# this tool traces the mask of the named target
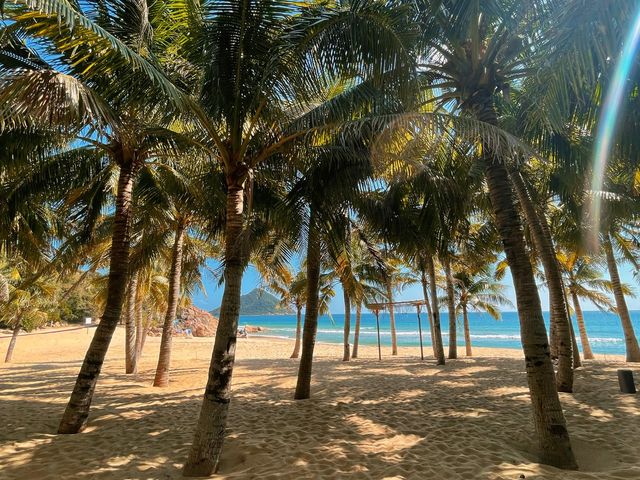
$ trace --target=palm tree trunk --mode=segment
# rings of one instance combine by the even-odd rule
[[[350,312],[351,308],[350,303],[350,298],[348,292],[345,290],[343,282],[343,295],[345,307],[344,312],[344,327],[343,340],[344,346],[343,361],[350,361],[350,346],[349,342],[350,330]]]
[[[173,322],[176,317],[180,295],[181,277],[183,251],[184,231],[186,227],[185,223],[180,220],[176,229],[172,255],[172,260],[169,279],[169,293],[166,313],[163,326],[158,362],[153,386],[158,387],[166,387],[169,383],[169,376],[172,345],[172,332]]]
[[[127,294],[127,306],[125,326],[125,374],[131,374],[137,373],[137,359],[136,330],[136,301],[137,291],[138,273],[135,272],[130,275]]]
[[[433,311],[429,299],[428,289],[429,289],[427,278],[426,268],[425,263],[422,263],[420,267],[421,278],[421,282],[424,300],[426,308],[428,314],[430,329],[430,334],[432,346],[434,357],[438,356],[437,355],[434,338],[433,317]]]
[[[209,476],[216,471],[222,449],[231,395],[231,383],[234,364],[240,306],[241,285],[245,263],[242,247],[244,192],[241,171],[228,176],[228,188],[226,206],[224,290],[206,389],[189,455],[182,474],[189,477]]]
[[[552,358],[555,350],[557,351],[558,365],[556,380],[558,391],[563,392],[572,392],[573,386],[573,355],[570,329],[571,325],[569,317],[562,279],[554,247],[547,227],[545,236],[546,218],[538,214],[520,173],[516,172],[511,172],[510,176],[529,227],[534,244],[540,256],[545,274],[549,293],[550,311],[550,323],[553,327],[550,340]]]
[[[148,325],[143,324],[143,319],[141,309],[141,301],[136,298],[136,310],[135,314],[136,330],[136,355],[137,359],[140,359],[148,330]]]
[[[466,351],[466,356],[471,357],[472,355],[472,348],[469,323],[467,307],[466,303],[462,303],[463,320],[464,328],[465,347]]]
[[[606,255],[607,263],[617,308],[617,312],[620,318],[625,338],[626,352],[626,362],[640,362],[640,349],[629,314],[620,279],[615,258],[612,247],[610,234],[606,233],[604,239],[603,245]]]
[[[354,337],[354,343],[352,351],[352,359],[356,359],[358,356],[358,350],[360,330],[361,316],[362,305],[360,301],[356,301],[356,317]]]
[[[142,358],[142,354],[147,337],[148,337],[148,333],[151,327],[152,317],[148,317],[143,323],[141,308],[137,316],[137,330],[139,325],[140,335],[140,340],[137,344],[137,358],[140,359]],[[137,303],[140,305],[140,302]]]
[[[433,324],[433,330],[432,341],[434,348],[434,355],[438,365],[445,365],[445,360],[444,349],[442,339],[441,327],[439,311],[437,300],[435,267],[432,255],[428,256],[427,263],[429,276],[430,294],[432,304]]]
[[[302,319],[302,305],[296,305],[297,315],[296,333],[294,349],[290,357],[294,359],[298,358],[300,350],[301,339]]]
[[[582,365],[580,357],[579,352],[577,341],[572,322],[570,325],[570,330],[572,346],[573,364],[573,369],[578,368]]]
[[[85,426],[88,417],[93,395],[107,351],[121,315],[125,298],[128,276],[130,241],[130,220],[132,213],[132,193],[135,175],[139,166],[137,161],[131,157],[127,158],[121,150],[118,163],[120,167],[110,255],[110,263],[105,310],[97,327],[81,368],[68,404],[61,420],[58,430],[59,434],[72,434],[80,432]]]
[[[443,260],[446,280],[447,299],[449,326],[449,348],[448,359],[457,359],[457,327],[455,307],[455,301],[453,280],[450,263],[450,259],[446,256]]]
[[[392,355],[398,355],[397,336],[395,320],[395,313],[393,303],[394,302],[393,291],[391,282],[391,278],[388,277],[386,281],[387,300],[388,304],[388,309],[390,317],[390,328],[392,347]]]
[[[316,338],[319,302],[319,287],[321,248],[320,237],[315,220],[315,216],[312,208],[308,237],[307,256],[307,302],[305,315],[301,358],[299,368],[297,382],[294,399],[298,400],[310,398],[310,393],[313,353]]]
[[[527,376],[532,403],[534,423],[538,439],[541,461],[557,467],[574,469],[577,465],[571,446],[570,439],[555,383],[555,376],[550,356],[549,345],[538,292],[531,264],[525,248],[524,236],[518,212],[517,212],[507,172],[502,162],[487,155],[485,159],[486,177],[496,225],[502,239],[515,287]],[[495,112],[491,112],[491,124],[497,124]]]
[[[582,346],[584,359],[589,360],[594,359],[594,357],[590,344],[588,337],[584,320],[583,312],[577,295],[575,292],[571,292],[577,323],[579,328],[580,338]]]
[[[12,356],[19,333],[21,329],[21,320],[19,316],[16,320],[16,324],[13,330],[12,335],[5,358],[5,363],[11,363]]]

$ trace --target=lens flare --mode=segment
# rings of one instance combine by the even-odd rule
[[[594,193],[602,190],[607,162],[612,149],[612,145],[623,99],[627,91],[627,79],[632,68],[640,39],[640,9],[625,41],[624,47],[615,70],[614,75],[603,104],[598,126],[595,145],[593,174],[591,188]],[[590,210],[591,221],[590,242],[591,246],[597,246],[598,242],[601,219],[601,195],[595,194],[592,199]]]

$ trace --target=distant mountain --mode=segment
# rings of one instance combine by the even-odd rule
[[[241,296],[240,299],[241,306],[240,311],[240,315],[260,315],[283,314],[289,314],[293,312],[290,308],[283,307],[279,304],[280,300],[270,293],[262,289],[257,288],[246,294]],[[210,312],[214,315],[219,317],[220,311],[220,307],[218,307]]]

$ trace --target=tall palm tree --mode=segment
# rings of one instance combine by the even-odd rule
[[[3,76],[0,91],[4,107],[3,116],[28,124],[45,121],[52,126],[67,128],[79,141],[60,152],[54,151],[38,167],[37,174],[25,179],[19,191],[24,195],[51,188],[50,179],[57,178],[55,193],[64,199],[74,188],[81,188],[85,197],[72,193],[77,215],[85,214],[85,229],[90,229],[108,195],[107,182],[113,172],[118,171],[110,258],[108,298],[104,313],[94,335],[59,427],[59,433],[78,433],[86,424],[93,394],[108,347],[122,312],[127,286],[132,192],[136,176],[146,160],[172,152],[178,135],[165,128],[173,105],[165,100],[170,96],[179,103],[182,97],[177,89],[144,57],[163,39],[149,35],[152,18],[142,14],[143,4],[132,8],[141,15],[131,15],[131,5],[115,4],[111,9],[92,4],[71,7],[55,2],[39,12],[40,4],[18,5],[8,11],[13,22],[10,28],[36,39],[54,64],[25,60],[26,67],[14,69],[10,75]],[[33,103],[34,95],[41,100]],[[118,32],[121,38],[108,32]],[[164,21],[163,15],[154,20]]]
[[[503,95],[507,97],[513,80],[524,77],[539,52],[518,36],[520,31],[529,30],[541,20],[540,12],[546,13],[554,7],[543,2],[529,2],[525,5],[514,2],[451,1],[436,3],[437,13],[425,8],[424,29],[430,36],[425,38],[429,80],[435,94],[435,103],[457,109],[461,115],[491,126],[499,125],[497,106]],[[576,464],[555,384],[555,376],[549,353],[549,346],[539,297],[532,268],[527,255],[521,222],[505,163],[510,154],[485,139],[481,143],[480,163],[484,170],[496,226],[502,240],[515,286],[528,381],[532,399],[534,419],[542,461],[564,468],[575,468]],[[565,389],[571,390],[571,371],[563,370],[568,376]],[[439,30],[439,35],[432,38],[433,29]],[[566,344],[571,339],[566,335]]]
[[[311,8],[284,0],[253,0],[242,2],[225,0],[179,17],[191,20],[184,44],[184,56],[201,72],[195,93],[203,112],[200,120],[215,157],[223,166],[227,190],[225,245],[225,285],[209,377],[192,447],[184,471],[187,476],[210,474],[215,470],[221,450],[228,409],[234,360],[241,280],[245,263],[239,246],[246,233],[243,228],[246,190],[254,171],[265,162],[331,119],[326,116],[342,107],[337,102],[324,109],[309,109],[315,93],[323,88],[327,75],[314,71],[318,67],[327,67],[330,75],[349,68],[349,73],[365,80],[383,75],[388,78],[412,62],[405,45],[411,38],[403,29],[409,15],[395,14],[384,5],[372,2],[354,3],[329,9],[326,5]],[[316,252],[307,255],[309,289],[316,289],[319,273]],[[312,322],[306,321],[317,314],[317,302],[309,296],[304,330],[313,329]],[[318,246],[315,222],[311,222],[309,237],[312,249]],[[311,342],[310,332],[303,335],[302,361],[306,363],[304,349],[305,337]],[[355,57],[350,53],[357,48],[362,54]],[[318,61],[308,61],[311,53]],[[349,44],[350,48],[334,48]]]

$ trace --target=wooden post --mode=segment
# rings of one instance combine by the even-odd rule
[[[381,350],[380,333],[379,316],[379,312],[376,308],[376,310],[374,310],[376,318],[377,336],[377,340],[379,356],[379,360],[381,361]]]
[[[636,390],[632,371],[630,370],[619,369],[617,372],[618,380],[621,393],[635,394]]]
[[[420,309],[420,305],[416,303],[417,314],[419,333],[420,346],[421,356],[421,360],[424,360],[423,345],[422,331],[421,322]]]

